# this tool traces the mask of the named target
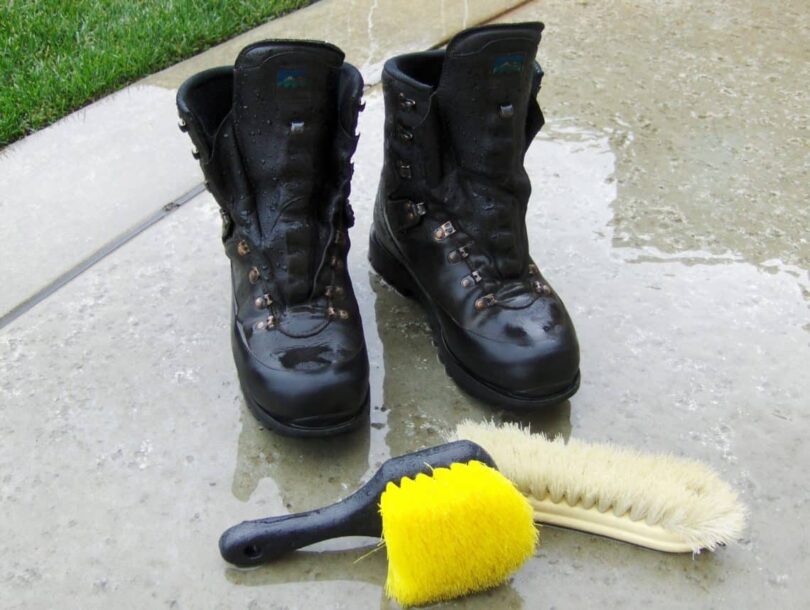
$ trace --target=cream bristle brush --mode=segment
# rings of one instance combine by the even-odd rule
[[[735,491],[704,463],[669,455],[647,454],[609,444],[588,443],[571,438],[566,444],[562,438],[550,439],[513,424],[477,423],[466,421],[458,426],[453,438],[470,440],[484,448],[494,458],[500,472],[512,481],[533,507],[536,522],[584,531],[661,551],[676,553],[709,550],[738,540],[745,529],[746,510]]]

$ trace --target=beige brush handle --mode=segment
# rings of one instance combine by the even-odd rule
[[[577,530],[615,539],[655,550],[673,553],[697,552],[697,550],[682,538],[658,526],[649,525],[644,521],[635,521],[626,516],[618,517],[611,511],[601,512],[595,507],[585,508],[580,505],[571,506],[565,502],[555,503],[548,499],[540,500],[529,496],[527,498],[534,510],[535,522]]]

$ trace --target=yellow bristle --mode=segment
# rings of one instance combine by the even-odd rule
[[[399,485],[390,482],[381,497],[380,508],[383,525],[383,539],[387,549],[388,562],[387,594],[404,606],[419,605],[446,600],[498,586],[533,554],[538,539],[532,508],[511,482],[497,471],[475,460],[467,464],[454,464],[447,468],[436,468],[431,475],[419,474],[414,479],[404,478]]]

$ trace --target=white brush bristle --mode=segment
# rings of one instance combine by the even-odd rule
[[[458,426],[454,438],[470,440],[480,445],[493,457],[498,468],[526,496],[540,500],[547,499],[587,508],[595,506],[602,511],[659,526],[683,539],[695,553],[703,549],[714,550],[717,546],[738,540],[745,528],[746,512],[735,491],[710,468],[700,462],[668,455],[651,455],[605,443],[592,444],[572,439],[567,443],[560,437],[551,440],[514,424],[477,423],[466,421]]]

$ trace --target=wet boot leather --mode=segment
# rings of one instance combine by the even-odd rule
[[[217,68],[195,75],[181,86],[177,98],[181,129],[190,134],[209,189],[220,206],[223,222],[223,241],[232,270],[232,349],[243,392],[251,411],[265,425],[287,435],[316,436],[339,433],[357,426],[368,410],[368,359],[358,307],[346,265],[352,214],[348,201],[352,168],[350,160],[357,143],[355,132],[363,85],[360,74],[336,47],[321,42],[269,41],[245,47],[232,67]]]
[[[478,27],[458,34],[444,50],[402,55],[386,62],[383,74],[385,110],[385,158],[374,214],[369,257],[374,269],[400,292],[416,297],[427,311],[437,349],[449,375],[469,394],[495,406],[513,409],[536,408],[560,402],[575,393],[579,384],[579,351],[574,327],[562,302],[535,265],[529,253],[525,217],[531,186],[523,164],[524,153],[544,122],[536,98],[543,72],[534,60],[543,27],[539,22]]]

